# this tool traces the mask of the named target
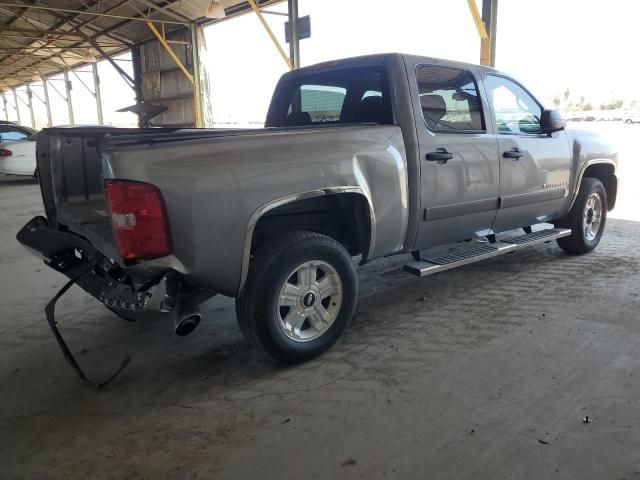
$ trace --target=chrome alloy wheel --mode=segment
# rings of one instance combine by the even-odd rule
[[[336,269],[326,262],[318,260],[312,260],[304,263],[295,268],[288,276],[279,293],[276,313],[281,329],[287,337],[295,341],[304,342],[315,340],[325,333],[335,321],[339,313],[343,297],[343,287],[341,279]]]
[[[602,199],[599,193],[594,192],[588,197],[583,215],[583,227],[585,239],[592,242],[598,235],[602,223],[603,207]]]

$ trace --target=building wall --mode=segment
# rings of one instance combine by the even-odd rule
[[[177,65],[158,40],[153,40],[140,45],[140,63],[142,95],[145,102],[157,105],[168,107],[168,110],[151,120],[151,124],[160,126],[195,127],[194,89],[192,84],[181,69]],[[193,56],[191,52],[191,32],[186,28],[166,35],[170,47],[193,76]],[[201,104],[205,105],[203,116],[205,126],[210,123],[210,104],[207,93]],[[202,66],[200,82],[205,83],[207,78],[206,71]],[[209,93],[208,86],[201,91]],[[203,43],[203,36],[199,32],[199,37]],[[205,47],[202,43],[201,49]]]

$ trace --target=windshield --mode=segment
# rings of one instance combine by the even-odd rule
[[[283,81],[278,84],[270,107],[265,127],[278,127],[357,123],[392,124],[393,118],[385,71],[381,68],[353,68],[313,73]]]

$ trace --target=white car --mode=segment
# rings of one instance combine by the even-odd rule
[[[1,122],[0,127],[0,174],[36,176],[36,152],[35,131],[27,127],[22,126],[9,122]]]
[[[636,123],[640,123],[640,112],[630,112],[626,113],[624,118],[624,122],[628,124]]]

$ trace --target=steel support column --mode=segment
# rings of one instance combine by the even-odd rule
[[[97,63],[92,63],[92,68],[94,84],[94,91],[93,93],[95,98],[98,121],[100,125],[104,124],[102,104],[101,97],[100,84],[100,80],[98,72]]]
[[[14,102],[16,113],[17,121],[20,125],[21,121],[19,107],[18,103],[18,99],[17,94],[15,88],[12,90],[14,98]]]
[[[131,48],[133,74],[135,98],[137,103],[144,101],[142,90],[142,73],[141,68],[140,47],[137,45]]]
[[[40,102],[45,105],[48,111],[47,101],[46,96],[44,99],[39,96],[34,89],[30,89],[31,95],[31,102],[34,96],[39,102]],[[48,118],[50,124],[50,119],[48,115]],[[43,82],[43,88],[44,86],[44,80]],[[49,113],[47,110],[47,114]],[[35,125],[35,121],[34,119],[34,123]],[[43,77],[40,78],[43,79]],[[47,125],[50,126],[49,124]]]
[[[142,73],[140,51],[140,46],[134,45],[131,49],[132,62],[133,74],[133,87],[135,94],[135,99],[137,104],[138,104],[144,101],[144,98],[142,90]],[[143,125],[142,117],[138,114],[138,127],[141,128],[145,125]]]
[[[30,120],[32,128],[36,128],[34,111],[33,110],[33,100],[32,102],[33,93],[31,89],[31,85],[30,82],[26,84],[27,100],[28,109],[29,109]]]
[[[9,121],[9,118],[7,105],[7,101],[6,97],[4,93],[2,93],[3,107],[4,112],[5,116],[5,120]]]
[[[298,0],[288,0],[288,17],[290,30],[290,56],[292,67],[295,69],[300,68],[300,51],[299,18]]]
[[[193,72],[193,90],[194,98],[195,128],[204,128],[202,84],[200,56],[200,45],[198,35],[197,26],[194,22],[190,24],[191,42],[191,48]]]
[[[75,125],[74,117],[72,100],[71,95],[71,83],[69,79],[68,70],[64,70],[64,77],[66,97],[65,97],[67,104],[68,109],[68,113],[70,125]]]
[[[53,123],[52,121],[52,117],[50,101],[48,89],[48,83],[46,77],[42,76],[43,88],[45,104],[47,115],[47,127],[51,127]]]
[[[497,21],[498,0],[483,0],[482,7],[482,21],[484,22],[486,30],[488,34],[488,39],[482,41],[487,43],[483,45],[485,54],[488,58],[488,65],[495,67],[496,43]]]

